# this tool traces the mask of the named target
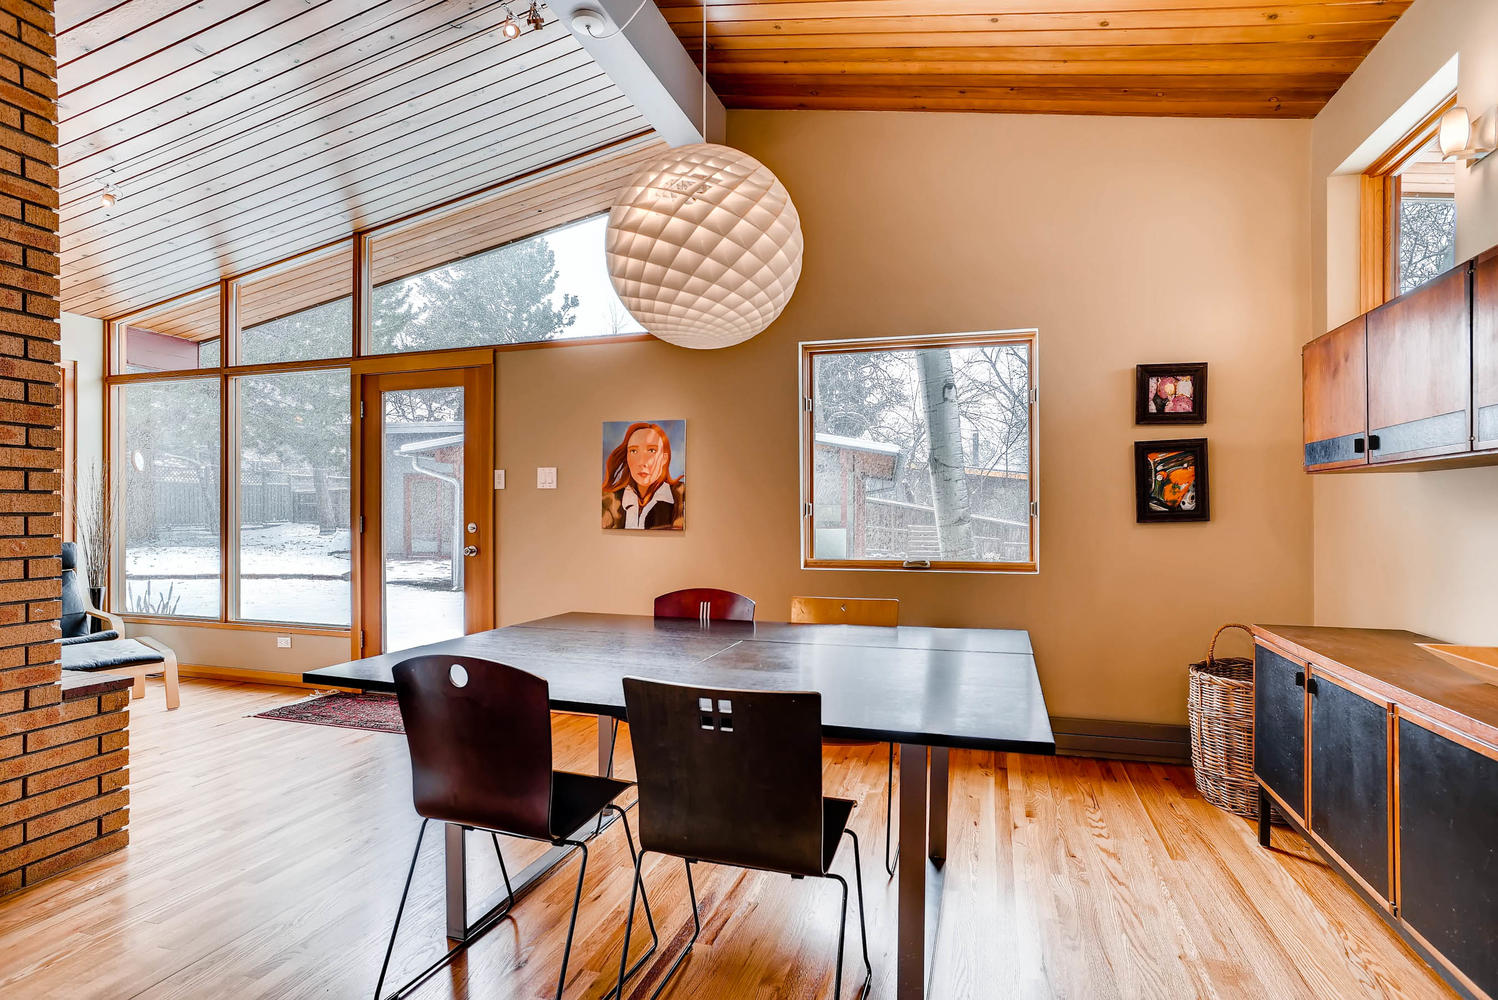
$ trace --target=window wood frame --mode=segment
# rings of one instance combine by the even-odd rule
[[[1398,259],[1401,180],[1399,172],[1438,133],[1441,118],[1457,104],[1457,95],[1452,93],[1367,168],[1361,177],[1360,204],[1360,311],[1366,313],[1397,297],[1399,284]]]
[[[831,570],[1032,574],[1039,572],[1039,345],[1038,330],[1017,330],[884,338],[802,342],[799,346],[798,408],[800,412],[800,503],[801,568],[813,570]],[[815,488],[814,359],[820,355],[880,352],[942,347],[959,348],[1014,345],[1025,345],[1029,362],[1028,447],[1029,559],[1021,562],[1002,562],[955,560],[929,560],[929,565],[910,565],[908,560],[880,559],[828,559],[815,557]]]

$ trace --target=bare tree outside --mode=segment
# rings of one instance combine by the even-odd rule
[[[931,482],[935,519],[940,553],[944,559],[971,560],[975,554],[960,419],[958,395],[951,353],[947,347],[917,351],[917,361],[920,374],[923,413],[930,437],[928,472]]]
[[[1455,262],[1455,244],[1456,209],[1454,199],[1449,197],[1406,197],[1400,199],[1399,214],[1399,293],[1403,294],[1421,285],[1453,266]]]

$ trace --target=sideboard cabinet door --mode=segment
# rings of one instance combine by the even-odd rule
[[[1391,897],[1389,825],[1389,790],[1388,703],[1373,701],[1313,671],[1310,689],[1311,721],[1311,749],[1310,830],[1364,881],[1365,885],[1386,907]]]
[[[1366,437],[1367,415],[1366,317],[1360,317],[1306,344],[1302,351],[1303,391],[1304,467],[1312,471],[1354,467],[1367,463]]]
[[[1399,867],[1400,918],[1429,945],[1491,997],[1498,994],[1498,824],[1498,750],[1481,753],[1402,717],[1398,723]]]
[[[1254,771],[1259,780],[1285,804],[1289,806],[1296,820],[1300,821],[1305,813],[1305,665],[1289,658],[1259,643],[1255,648],[1255,718]]]
[[[1468,452],[1471,445],[1471,358],[1470,268],[1464,265],[1367,314],[1368,411],[1369,451],[1373,463]]]

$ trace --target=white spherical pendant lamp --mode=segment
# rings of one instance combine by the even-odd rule
[[[800,276],[803,243],[799,217],[787,191],[770,170],[749,155],[721,144],[695,144],[672,149],[647,162],[621,193],[610,213],[606,242],[607,263],[613,286],[631,315],[654,336],[676,345],[696,349],[722,348],[746,341],[765,329],[783,310]]]

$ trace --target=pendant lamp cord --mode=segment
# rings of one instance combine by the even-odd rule
[[[708,0],[702,0],[702,22],[701,26],[702,64],[701,68],[702,78],[701,105],[701,133],[704,142],[708,141],[708,135],[706,119],[707,111],[707,71],[708,59],[707,36],[707,18]]]

